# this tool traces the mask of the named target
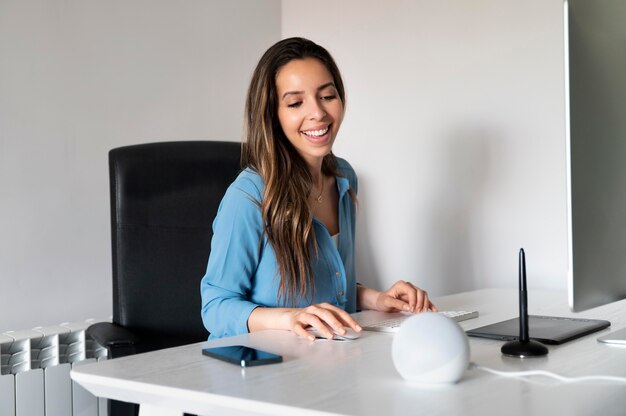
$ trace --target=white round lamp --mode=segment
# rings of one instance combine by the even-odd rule
[[[395,367],[402,377],[413,383],[427,385],[440,385],[458,382],[468,367],[470,354],[469,343],[466,335],[459,325],[451,319],[436,313],[425,312],[415,315],[406,320],[395,335],[392,344],[392,358]]]

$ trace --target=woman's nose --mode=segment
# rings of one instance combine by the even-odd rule
[[[318,119],[322,119],[326,114],[323,107],[319,101],[314,99],[311,103],[309,110],[309,119],[314,120]]]

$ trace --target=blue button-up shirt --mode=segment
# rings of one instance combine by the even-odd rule
[[[248,332],[247,321],[252,311],[258,306],[271,307],[303,307],[322,302],[333,304],[351,313],[356,311],[355,248],[355,206],[348,192],[349,188],[357,193],[357,180],[354,170],[345,160],[338,159],[338,166],[343,177],[336,177],[339,197],[338,207],[339,241],[336,246],[326,228],[319,220],[314,219],[313,223],[318,245],[318,253],[312,252],[312,271],[315,283],[315,292],[293,303],[290,298],[283,302],[278,301],[278,287],[279,281],[275,254],[263,231],[263,224],[259,203],[262,198],[264,184],[260,176],[250,169],[245,169],[229,187],[221,203],[214,221],[210,255],[206,275],[201,279],[202,317],[205,326],[210,333],[210,339],[232,336]]]

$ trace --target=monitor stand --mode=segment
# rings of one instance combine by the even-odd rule
[[[600,342],[610,344],[618,345],[622,345],[626,346],[626,328],[621,329],[613,332],[596,339]]]

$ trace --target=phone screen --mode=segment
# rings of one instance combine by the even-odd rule
[[[202,350],[202,353],[207,356],[245,367],[282,362],[282,356],[249,347],[237,345],[238,346],[231,346],[211,348],[206,348]]]

